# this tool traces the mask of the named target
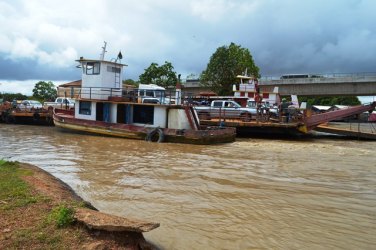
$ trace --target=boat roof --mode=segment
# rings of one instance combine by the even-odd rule
[[[255,79],[255,77],[251,76],[238,75],[235,77],[239,78],[244,79]]]
[[[320,110],[325,110],[325,111],[330,109],[332,106],[318,105],[312,105],[312,107],[317,109]]]
[[[165,88],[157,85],[155,84],[139,84],[139,85],[138,89],[141,90],[165,90]]]
[[[350,107],[346,105],[334,105],[332,107],[338,108],[341,109],[345,109]]]
[[[118,63],[113,61],[109,61],[97,59],[86,59],[82,57],[79,59],[75,61],[82,63],[80,62],[104,62],[106,63],[116,65],[127,66],[129,65]]]
[[[72,86],[80,87],[82,84],[82,80],[78,80],[70,82],[63,84],[62,84],[57,87],[74,87]]]

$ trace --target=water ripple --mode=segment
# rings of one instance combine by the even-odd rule
[[[60,178],[71,186],[84,198],[106,212],[160,222],[162,227],[145,234],[146,238],[166,249],[314,249],[318,248],[349,249],[372,249],[376,244],[376,170],[374,166],[375,157],[374,150],[376,142],[329,140],[324,138],[298,141],[251,139],[240,139],[230,144],[207,146],[199,146],[175,144],[159,144],[123,139],[65,133],[53,127],[43,127],[0,124],[0,157],[35,164]]]

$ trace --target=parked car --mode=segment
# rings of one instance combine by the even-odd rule
[[[68,109],[73,109],[75,105],[75,100],[71,98],[59,97],[57,98],[56,98],[54,102],[44,102],[44,104],[43,104],[45,109],[59,108]]]
[[[210,106],[195,106],[195,109],[199,118],[203,120],[209,120],[218,118],[239,119],[247,122],[251,120],[252,116],[257,114],[257,109],[248,107],[244,108],[234,101],[230,100],[213,100]]]
[[[31,100],[23,100],[19,106],[19,108],[24,109],[28,109],[28,110],[33,108],[34,109],[42,109],[43,107],[43,106],[39,101]]]

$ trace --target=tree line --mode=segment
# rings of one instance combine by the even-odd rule
[[[232,86],[237,80],[236,76],[242,74],[246,69],[248,74],[258,78],[260,77],[259,68],[255,63],[249,49],[240,46],[234,43],[230,43],[230,45],[217,48],[210,58],[205,70],[201,72],[199,80],[201,85],[210,89],[219,96],[226,96],[233,95]],[[137,86],[140,84],[155,84],[165,88],[175,86],[178,80],[177,74],[171,62],[165,61],[163,65],[153,62],[144,71],[139,77],[137,82],[131,79],[124,80],[122,83]],[[357,97],[299,97],[300,100],[305,101],[310,105],[332,105],[336,104],[347,105],[355,105],[360,103]],[[57,93],[56,88],[52,82],[39,81],[34,87],[32,97],[40,101],[55,100]],[[15,99],[27,99],[19,94],[0,94],[0,98],[9,101]]]
[[[47,81],[40,81],[35,84],[35,85],[32,91],[33,92],[32,96],[28,96],[20,93],[0,93],[0,99],[5,102],[6,101],[10,102],[14,100],[20,100],[31,99],[36,100],[42,102],[55,100],[57,96],[57,90],[55,85],[51,81],[45,82]]]

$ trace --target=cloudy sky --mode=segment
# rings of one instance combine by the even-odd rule
[[[12,91],[30,92],[36,81],[43,80],[59,83],[80,79],[80,72],[76,67],[76,60],[81,56],[92,59],[98,59],[105,40],[108,44],[106,58],[111,61],[121,49],[123,56],[122,62],[128,64],[124,78],[137,80],[139,75],[153,62],[161,64],[168,60],[183,78],[189,74],[199,74],[205,69],[210,57],[218,47],[235,43],[249,49],[263,76],[276,76],[289,73],[327,73],[376,72],[376,0],[182,0],[138,0],[0,0],[0,91]]]

